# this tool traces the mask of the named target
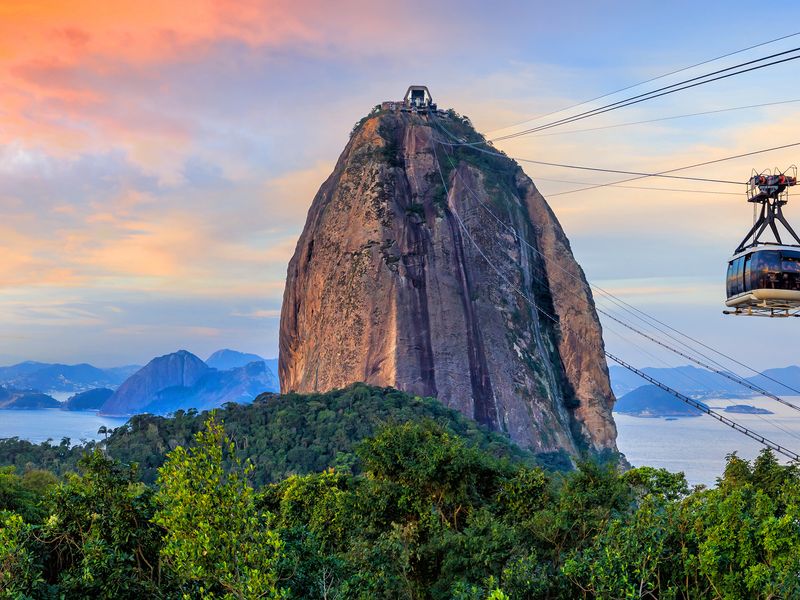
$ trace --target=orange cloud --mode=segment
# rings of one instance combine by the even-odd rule
[[[259,2],[240,2],[220,0],[142,0],[135,2],[109,2],[102,0],[78,0],[66,3],[59,0],[41,0],[33,2],[11,0],[0,5],[0,60],[24,64],[42,57],[57,58],[67,64],[93,57],[111,56],[135,64],[163,61],[165,57],[196,51],[195,44],[223,38],[235,39],[251,45],[278,44],[292,39],[311,40],[316,36],[297,16],[297,5],[279,1]]]
[[[283,1],[255,2],[229,2],[222,0],[142,0],[135,2],[109,2],[102,0],[47,0],[29,1],[11,0],[0,4],[0,144],[19,140],[32,145],[44,145],[52,153],[107,147],[126,138],[123,144],[140,164],[157,164],[165,155],[165,150],[185,141],[189,134],[180,114],[168,116],[149,102],[168,89],[171,83],[158,76],[158,66],[177,62],[202,61],[212,45],[226,39],[248,46],[273,46],[290,42],[313,43],[320,35],[302,23],[295,6]],[[146,139],[128,139],[143,129],[150,131]],[[126,93],[126,86],[138,88],[132,95]],[[168,162],[175,163],[174,157],[167,155]]]

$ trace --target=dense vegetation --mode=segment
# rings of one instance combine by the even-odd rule
[[[800,473],[795,466],[780,466],[767,450],[751,463],[731,455],[716,488],[689,490],[682,475],[645,467],[621,473],[612,466],[587,461],[571,472],[547,472],[496,444],[486,435],[462,434],[425,416],[375,428],[375,434],[355,445],[354,460],[323,472],[289,476],[275,483],[253,485],[256,464],[241,457],[241,450],[219,422],[222,411],[199,429],[190,444],[170,451],[153,486],[141,482],[135,466],[126,466],[96,449],[79,459],[79,473],[60,478],[38,469],[18,474],[13,466],[0,471],[0,598],[395,598],[399,599],[612,598],[800,598]]]
[[[226,434],[233,440],[239,460],[250,459],[255,467],[250,479],[258,486],[279,481],[290,475],[320,472],[331,466],[359,473],[360,465],[354,449],[357,443],[375,433],[381,424],[432,419],[453,433],[498,457],[505,456],[515,461],[568,468],[568,459],[562,454],[540,455],[536,457],[514,445],[505,437],[489,432],[458,412],[447,408],[435,399],[415,397],[392,388],[380,388],[356,384],[344,389],[318,394],[262,394],[250,405],[230,404],[216,412],[217,419],[225,424]],[[137,463],[141,480],[153,484],[167,453],[179,446],[189,445],[208,419],[209,412],[179,411],[171,418],[148,415],[135,415],[126,425],[109,432],[108,439],[73,447],[68,439],[56,444],[49,443],[35,444],[14,438],[0,441],[0,465],[14,465],[20,474],[32,468],[46,469],[60,475],[76,470],[79,459],[87,451],[103,447],[107,455],[125,464]]]

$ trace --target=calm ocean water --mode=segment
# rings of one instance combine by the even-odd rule
[[[38,443],[51,439],[53,444],[58,444],[65,437],[69,437],[74,445],[82,440],[96,440],[103,437],[97,433],[100,426],[117,427],[125,423],[128,419],[99,416],[95,411],[67,411],[56,409],[45,409],[43,410],[0,410],[0,438],[16,437]]]
[[[736,451],[738,456],[749,460],[755,457],[763,447],[753,440],[708,416],[681,418],[674,420],[639,418],[614,413],[618,429],[618,446],[633,466],[649,465],[684,472],[690,484],[700,484],[713,485],[724,469],[726,455]],[[705,401],[711,408],[779,444],[796,452],[800,452],[800,413],[769,399],[750,398],[743,400],[711,400]],[[747,404],[768,409],[776,413],[772,415],[753,415],[724,413],[724,408],[732,404]],[[785,400],[800,405],[800,397],[783,396]]]
[[[726,455],[735,451],[743,458],[753,459],[761,449],[760,444],[707,416],[671,420],[632,417],[614,413],[618,429],[618,446],[633,466],[647,465],[684,472],[690,484],[713,485],[724,469]],[[17,436],[37,443],[49,439],[58,444],[63,437],[70,437],[73,443],[101,438],[97,433],[100,426],[117,427],[125,423],[126,419],[103,417],[92,411],[65,411],[51,409],[47,410],[0,410],[0,438]],[[776,414],[764,416],[722,413],[793,451],[800,451],[800,413],[768,399],[749,399],[742,401],[712,400],[706,402],[713,408],[722,409],[730,404],[744,403],[767,408]],[[800,404],[800,397],[784,397],[791,402]]]

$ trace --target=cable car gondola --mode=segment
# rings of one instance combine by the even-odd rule
[[[788,188],[797,184],[797,168],[793,166],[785,172],[754,174],[748,182],[748,202],[761,206],[760,211],[751,229],[737,248],[728,263],[726,305],[734,310],[725,310],[725,314],[777,317],[800,316],[800,240],[783,215],[782,208],[788,201]],[[782,225],[796,244],[783,244],[777,224]],[[760,239],[769,227],[775,238],[775,242]]]

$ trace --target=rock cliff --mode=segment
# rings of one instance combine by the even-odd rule
[[[535,186],[514,161],[466,146],[447,146],[436,141],[454,138],[478,142],[482,140],[466,120],[453,113],[430,115],[379,110],[359,123],[332,173],[316,195],[289,267],[281,317],[279,369],[282,391],[306,393],[340,388],[356,381],[397,388],[417,395],[432,396],[495,430],[507,432],[514,441],[537,452],[615,451],[616,430],[611,413],[614,400],[609,383],[600,328],[589,288],[559,222]],[[536,310],[518,293],[522,291],[542,309]]]

